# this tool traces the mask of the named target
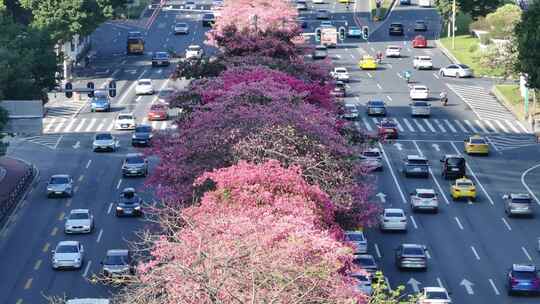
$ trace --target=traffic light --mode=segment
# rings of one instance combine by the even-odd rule
[[[369,36],[369,28],[368,26],[364,26],[362,29],[363,38],[364,40],[368,40]]]
[[[89,98],[93,98],[94,96],[94,87],[95,87],[93,82],[88,82],[87,84],[87,88],[92,91],[90,91],[88,92],[88,96]]]
[[[116,82],[113,80],[112,79],[109,83],[109,95],[112,99],[113,98],[116,96]]]
[[[65,85],[65,97],[69,99],[70,98],[72,98],[73,94],[72,88],[73,89],[72,83],[68,82]]]
[[[321,41],[321,38],[322,32],[320,28],[316,28],[315,31],[315,38],[317,42]]]
[[[342,41],[344,41],[346,36],[346,29],[344,27],[340,27],[339,30],[339,39]]]

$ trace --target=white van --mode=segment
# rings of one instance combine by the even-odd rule
[[[418,5],[421,7],[431,7],[431,0],[419,0]]]
[[[67,300],[66,304],[110,304],[110,300],[109,299],[97,298],[83,298],[79,299],[75,299]]]

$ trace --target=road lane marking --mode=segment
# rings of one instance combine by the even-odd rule
[[[77,120],[72,118],[70,122],[66,127],[64,131],[66,132],[70,132],[74,124]]]
[[[110,203],[107,213],[108,214],[110,214],[111,211],[113,206],[113,203]]]
[[[439,76],[435,73],[433,73],[433,76],[437,79],[439,79]]]
[[[477,129],[472,125],[470,121],[466,120],[464,120],[465,124],[471,129],[472,129],[474,133],[479,133]]]
[[[83,178],[84,180],[84,175],[80,175],[78,179],[78,182],[82,182]]]
[[[387,63],[387,66],[390,68],[388,69],[392,69],[392,65],[389,63]]]
[[[450,203],[437,179],[434,174],[431,168],[432,167],[428,167],[428,170],[431,175],[433,179],[443,198],[447,205],[451,204]],[[416,141],[414,140],[413,139],[413,143],[417,150],[420,155],[420,156],[424,156]]]
[[[18,299],[16,303],[17,304],[22,304],[23,303],[23,299]]]
[[[378,83],[376,84],[379,89],[382,90],[382,86]]]
[[[418,227],[415,220],[413,216],[411,214],[410,218],[413,225],[415,229],[418,229]]]
[[[464,229],[458,217],[454,217],[455,221],[456,221],[458,226],[459,226],[460,230],[464,230]]]
[[[378,144],[380,149],[383,153],[383,156],[388,167],[389,167],[392,177],[400,195],[403,204],[406,204],[407,202],[403,192],[400,186],[397,178],[391,164],[381,143],[379,142]]]
[[[58,228],[56,227],[54,227],[53,230],[52,230],[50,235],[53,236],[55,236],[57,234],[58,230]]]
[[[86,120],[86,118],[83,118],[75,129],[75,132],[80,132],[80,131],[85,124]]]
[[[50,130],[53,126],[57,119],[58,118],[52,118],[54,119],[50,120],[47,126],[43,131],[43,133],[50,133],[51,130]]]
[[[494,292],[496,295],[500,295],[499,291],[496,286],[493,280],[491,278],[488,280],[491,286],[494,291]]]
[[[530,261],[532,261],[532,259],[525,247],[522,246],[521,248],[523,252]]]
[[[138,102],[142,99],[142,96],[138,96],[135,101]]]
[[[466,162],[466,167],[475,180],[477,185],[479,186],[484,194],[488,199],[491,205],[494,206],[494,203],[491,197],[485,189],[480,181],[470,166]],[[450,143],[458,155],[462,155],[460,151],[457,148],[457,147],[454,142],[452,142]]]
[[[67,120],[68,119],[61,119],[60,122],[59,122],[54,130],[55,133],[59,133],[59,132],[64,124]]]
[[[35,270],[37,271],[40,267],[42,263],[42,260],[40,259],[38,260],[37,260],[34,266],[34,270]]]
[[[539,167],[540,167],[540,163],[536,165],[531,167],[524,171],[521,175],[521,181],[522,185],[526,188],[529,193],[534,199],[536,202],[536,203],[540,205],[540,201],[539,200],[536,196],[531,190],[529,186],[525,183],[525,176],[531,171]]]
[[[386,96],[389,101],[393,101],[393,99],[388,95]]]
[[[74,193],[78,192],[79,188],[79,186],[75,186],[73,191]]]
[[[72,200],[71,198],[67,200],[66,203],[66,207],[70,207]]]
[[[446,129],[444,127],[438,119],[433,119],[435,123],[443,133],[446,133]]]
[[[123,104],[126,98],[129,94],[129,92],[133,90],[133,87],[137,84],[138,80],[142,79],[142,77],[146,74],[147,70],[144,70],[138,77],[137,79],[133,81],[133,82],[123,93],[119,99],[119,104]]]
[[[89,160],[88,161],[86,167],[86,169],[88,169],[92,161],[91,159]]]
[[[489,120],[483,120],[483,121],[493,132],[497,132],[497,130]]]
[[[97,238],[96,242],[99,243],[101,239],[103,233],[103,229],[100,229],[100,231]]]
[[[61,212],[58,218],[59,221],[63,221],[65,216],[65,213],[63,212]]]
[[[87,277],[87,275],[89,271],[92,261],[90,259],[87,263],[85,270],[83,274],[83,277]]]
[[[505,126],[499,121],[497,120],[494,122],[502,129],[504,133],[509,133]]]
[[[480,129],[482,129],[482,132],[486,133],[490,133],[490,131],[489,131],[485,128],[480,120],[475,120],[475,122]]]
[[[25,290],[30,289],[33,281],[33,278],[29,278],[26,282],[24,286],[24,288]]]
[[[396,74],[399,78],[403,78],[403,76],[398,72],[396,72]]]
[[[501,218],[506,227],[509,231],[512,231],[511,227],[504,217]]]
[[[375,249],[377,257],[380,259],[382,257],[381,253],[377,244],[374,244]]]
[[[438,283],[438,285],[440,288],[444,288],[444,284],[443,286],[442,281],[438,276],[436,279]]]
[[[425,252],[428,259],[431,259],[431,256],[428,250],[425,251],[427,252]]]
[[[372,78],[372,76],[369,72],[365,73],[367,74],[369,78]]]
[[[116,189],[119,189],[122,182],[122,178],[121,180],[120,178],[117,184]]]
[[[42,252],[46,253],[47,252],[48,252],[50,247],[50,243],[46,243],[42,249]]]
[[[472,251],[473,251],[473,255],[474,254],[476,259],[479,260],[480,260],[480,258],[474,246],[470,246]]]

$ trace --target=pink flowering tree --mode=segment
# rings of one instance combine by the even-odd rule
[[[151,258],[138,267],[138,274],[118,297],[118,303],[142,304],[152,303],[301,303],[366,303],[367,297],[354,290],[354,282],[346,276],[350,272],[362,271],[352,264],[352,250],[339,240],[343,232],[331,222],[333,207],[331,201],[319,188],[303,181],[298,167],[282,168],[276,160],[257,165],[241,162],[234,166],[206,173],[197,178],[197,184],[212,180],[214,188],[204,194],[199,204],[180,211],[170,210],[173,215],[160,220],[167,235],[148,236]]]

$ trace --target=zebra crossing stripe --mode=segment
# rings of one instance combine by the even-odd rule
[[[482,129],[483,132],[486,133],[490,133],[483,125],[480,120],[476,120],[474,121],[479,128]]]
[[[51,121],[50,119],[47,125],[47,126],[44,131],[45,133],[49,133],[50,130],[54,124],[57,119],[58,118],[53,118]]]
[[[62,127],[66,121],[67,120],[63,118],[62,117],[54,130],[55,133],[59,133]]]
[[[505,120],[506,124],[515,132],[513,133],[520,133],[520,132],[509,120]]]
[[[114,126],[114,121],[112,121],[108,126],[106,130],[109,131],[109,132],[113,130]]]
[[[95,131],[101,131],[103,128],[105,124],[105,120],[103,118],[97,127]]]
[[[153,129],[157,129],[158,123],[157,121],[153,121],[152,120],[151,125]]]
[[[364,116],[362,119],[362,120],[366,129],[369,131],[372,131],[372,128],[368,121]]]
[[[71,131],[71,130],[73,126],[77,120],[75,119],[71,119],[69,124],[68,124],[64,130],[64,132],[68,132]]]
[[[89,125],[87,127],[85,131],[88,132],[90,132],[92,129],[97,120],[96,118],[92,118]]]
[[[472,125],[470,121],[466,120],[464,120],[465,124],[472,130],[473,130],[474,133],[479,133],[477,129]]]
[[[516,121],[516,123],[525,133],[529,133],[529,130],[526,129],[521,123],[522,122]]]
[[[76,127],[75,132],[80,132],[80,131],[85,123],[86,121],[86,120],[84,117],[80,122],[78,126]]]
[[[452,133],[456,133],[457,131],[451,123],[446,119],[444,119],[445,124],[446,124],[451,131]]]
[[[163,130],[167,129],[167,123],[165,120],[163,123],[162,121],[161,128],[159,129]]]
[[[422,119],[422,120],[428,127],[431,131],[432,132],[436,132],[436,131],[429,121],[426,119]]]
[[[453,121],[458,125],[458,126],[461,130],[462,132],[467,133],[468,133],[468,131],[463,125],[460,121],[456,120]]]
[[[490,130],[491,131],[493,132],[497,132],[497,129],[495,128],[490,120],[484,120],[483,122],[485,123]]]
[[[372,120],[376,126],[378,123],[378,119],[374,117],[372,117]]]
[[[144,117],[142,121],[142,124],[148,124],[149,121],[147,117]]]
[[[419,129],[422,132],[426,132],[426,131],[422,125],[417,121],[419,120],[413,119],[413,121]]]
[[[440,123],[438,119],[434,119],[434,121],[442,132],[446,132],[446,130],[442,124]]]
[[[414,132],[415,131],[411,124],[410,123],[406,118],[403,118],[405,125],[406,125],[410,132]]]
[[[396,124],[398,128],[398,129],[400,132],[404,132],[404,130],[400,123],[399,122],[395,117],[393,120]]]
[[[500,128],[502,130],[506,133],[508,133],[508,130],[506,128],[500,121],[497,120],[495,121]]]

